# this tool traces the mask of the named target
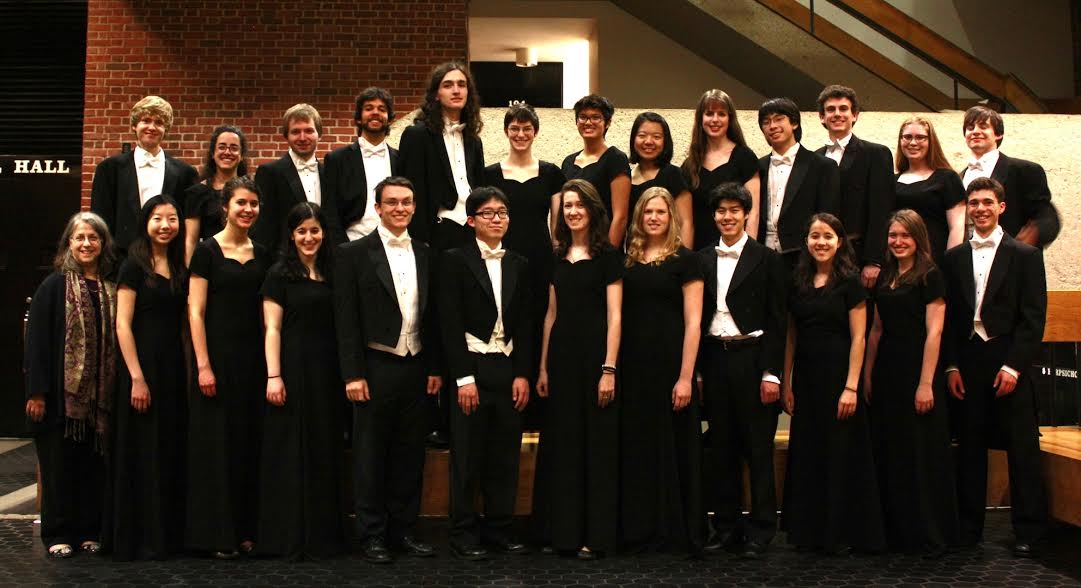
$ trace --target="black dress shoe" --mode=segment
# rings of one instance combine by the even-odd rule
[[[583,561],[593,561],[599,559],[603,557],[603,552],[592,550],[584,547],[579,549],[576,553],[576,559]]]
[[[486,559],[488,554],[486,549],[479,545],[457,543],[452,541],[450,544],[451,551],[457,558],[470,561],[477,561]]]
[[[1013,552],[1014,556],[1022,558],[1033,558],[1038,555],[1038,551],[1033,543],[1016,542],[1013,548]]]
[[[387,564],[392,562],[393,558],[384,540],[380,537],[374,537],[367,540],[364,544],[362,550],[363,558],[370,563],[381,564]]]
[[[435,431],[426,436],[426,445],[431,448],[441,449],[445,449],[449,448],[449,439],[447,435],[440,431]]]
[[[418,540],[415,536],[407,535],[397,542],[396,547],[410,556],[417,557],[434,557],[436,553],[435,549],[430,545]]]
[[[722,551],[731,551],[735,550],[743,545],[744,539],[740,534],[734,533],[727,533],[723,534],[713,533],[703,548],[706,554],[711,554],[718,553]]]
[[[740,550],[740,555],[746,558],[756,559],[762,557],[768,549],[769,545],[752,540],[747,540],[742,546]]]
[[[507,554],[518,555],[528,554],[530,550],[526,544],[513,539],[503,539],[501,540],[493,540],[489,541],[490,545],[498,552]]]

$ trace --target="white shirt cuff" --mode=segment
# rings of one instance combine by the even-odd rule
[[[959,368],[956,366],[947,366],[945,370],[944,371],[945,373],[954,372],[959,372]]]
[[[456,384],[459,388],[463,386],[475,383],[475,377],[472,375],[456,379]]]
[[[1019,377],[1019,372],[1008,366],[1004,365],[999,370],[1009,374],[1016,379],[1020,378]]]
[[[770,382],[778,385],[782,384],[779,378],[767,370],[763,372],[761,380],[765,382]]]

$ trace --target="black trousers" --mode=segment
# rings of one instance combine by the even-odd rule
[[[425,453],[424,439],[426,432],[424,409],[428,371],[422,355],[403,358],[383,351],[368,350],[366,354],[367,378],[371,400],[353,403],[353,430],[354,492],[357,535],[362,541],[374,537],[386,537],[394,542],[413,532],[419,512]]]
[[[708,436],[713,464],[705,466],[717,472],[714,487],[706,489],[707,503],[714,508],[714,529],[720,535],[734,534],[767,545],[776,534],[777,512],[774,473],[774,439],[776,431],[779,402],[763,405],[760,399],[761,370],[758,366],[761,347],[757,342],[737,344],[726,351],[724,343],[712,337],[704,337],[702,345],[702,356],[699,364],[704,390],[704,412],[709,425]],[[751,494],[750,516],[742,516],[743,459],[748,463]]]
[[[468,417],[456,403],[451,410],[451,451],[450,496],[451,540],[462,545],[476,544],[483,539],[505,541],[513,517],[517,491],[521,442],[521,414],[515,409],[512,394],[513,371],[510,357],[500,354],[474,354],[476,370],[474,375],[479,395],[479,405]],[[484,516],[482,523],[475,506],[478,485],[483,498]]]
[[[1005,359],[1012,341],[1006,335],[986,342],[975,336],[962,345],[959,355],[959,367],[966,392],[964,399],[956,404],[959,408],[958,494],[961,540],[967,543],[978,542],[982,536],[986,501],[987,469],[987,449],[993,446],[1007,451],[1012,523],[1017,541],[1027,543],[1038,540],[1046,530],[1048,519],[1048,506],[1043,477],[1033,383],[1023,370],[1015,389],[1011,394],[996,399],[993,382]]]
[[[447,250],[465,246],[474,236],[474,230],[467,225],[460,225],[453,221],[444,219],[437,219],[432,227],[430,246],[435,254],[434,259],[435,264],[439,264],[439,254]],[[444,385],[436,396],[430,397],[426,404],[428,431],[448,432],[451,408],[457,404],[455,387],[446,382],[454,383],[448,372],[443,374]],[[431,275],[434,277],[440,275],[436,265],[432,269]],[[437,292],[439,285],[433,281],[431,292]]]
[[[64,437],[64,428],[62,424],[54,429],[38,433],[35,437],[35,446],[42,478],[41,538],[46,547],[56,544],[67,543],[77,548],[84,540],[100,541],[103,518],[105,473],[105,465],[102,456],[94,450],[93,431],[88,432],[89,439],[82,443]]]

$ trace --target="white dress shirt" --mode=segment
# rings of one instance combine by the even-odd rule
[[[850,133],[843,138],[838,140],[830,140],[825,143],[826,148],[825,153],[826,157],[834,161],[839,165],[847,147],[852,138],[852,134]]]
[[[157,155],[152,155],[140,146],[136,146],[134,154],[140,201],[140,205],[144,204],[151,198],[162,193],[165,170],[165,152],[159,148]]]
[[[419,332],[420,322],[416,260],[408,231],[403,232],[401,236],[397,237],[382,225],[378,225],[377,230],[385,251],[389,264],[402,321],[400,334],[396,346],[392,347],[370,342],[369,347],[402,357],[419,354],[422,348]]]
[[[709,336],[724,340],[736,340],[762,337],[765,331],[757,330],[744,335],[734,321],[727,305],[727,295],[736,266],[749,237],[745,232],[742,237],[733,245],[728,247],[721,238],[715,248],[717,255],[717,295],[716,308],[708,332]],[[780,384],[780,379],[764,370],[762,380]]]
[[[321,189],[318,171],[318,161],[314,153],[307,161],[303,161],[291,148],[289,152],[290,157],[298,172],[305,194],[306,198],[309,202],[321,205]]]
[[[485,243],[477,239],[478,246],[492,285],[497,312],[497,317],[489,342],[482,341],[468,332],[464,333],[467,349],[471,352],[483,354],[501,353],[509,357],[513,350],[513,342],[506,342],[502,314],[502,273],[501,263],[505,253],[501,243],[493,250]],[[456,382],[459,387],[475,382],[475,377],[471,375],[460,378],[456,378]]]
[[[974,179],[982,177],[991,177],[1000,155],[999,149],[993,149],[977,159],[971,159],[966,170],[963,175],[963,185],[967,191],[968,186]]]
[[[376,145],[372,145],[361,135],[358,139],[358,144],[361,151],[366,183],[367,193],[364,213],[362,217],[347,227],[346,232],[348,240],[353,241],[368,235],[380,225],[380,219],[375,209],[375,186],[384,179],[391,175],[391,169],[389,149],[385,140]]]
[[[778,235],[778,222],[785,196],[786,186],[791,173],[795,158],[800,146],[797,141],[785,154],[778,154],[774,152],[770,155],[769,184],[768,196],[769,200],[769,207],[767,211],[766,236],[765,245],[771,249],[780,252],[782,251]]]
[[[453,209],[441,208],[438,213],[438,217],[447,219],[464,226],[466,222],[465,201],[471,189],[469,185],[465,157],[464,141],[462,133],[464,125],[460,123],[454,123],[444,119],[443,138],[450,164],[458,199]]]

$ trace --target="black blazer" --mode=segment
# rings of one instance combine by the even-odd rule
[[[263,245],[275,260],[278,256],[280,244],[283,236],[285,219],[289,211],[297,204],[308,200],[297,169],[288,152],[277,160],[260,165],[256,171],[254,180],[262,192],[260,199],[260,214],[251,231],[252,240]],[[325,201],[326,194],[323,165],[319,163],[318,168],[321,198]],[[332,228],[326,227],[327,233]]]
[[[859,261],[861,265],[881,265],[885,253],[888,217],[895,208],[895,186],[892,153],[886,146],[862,140],[853,134],[839,163],[841,205],[840,217],[848,234],[863,237],[863,256]],[[822,147],[815,152],[825,157],[827,148]]]
[[[106,158],[96,166],[92,185],[90,210],[103,218],[110,230],[118,249],[124,252],[141,231],[137,225],[141,207],[141,201],[133,150],[125,153]],[[165,169],[162,193],[171,196],[183,207],[183,197],[187,189],[197,181],[196,169],[186,163],[165,154]],[[179,214],[183,219],[183,209]]]
[[[389,263],[382,241],[376,230],[361,239],[339,246],[336,257],[334,281],[335,324],[337,333],[340,364],[343,378],[349,380],[366,377],[365,355],[371,342],[392,347],[396,346],[400,335],[402,320]],[[414,239],[411,243],[415,258],[417,274],[419,323],[420,336],[431,374],[438,373],[438,334],[431,328],[433,306],[430,302],[431,254],[427,245]]]
[[[808,150],[801,145],[797,152],[785,191],[785,195],[778,221],[778,234],[782,251],[796,250],[803,246],[803,233],[810,216],[821,211],[839,216],[840,202],[839,172],[837,164],[831,160]],[[761,178],[759,239],[765,240],[769,201],[769,170],[771,163],[770,154],[759,159],[759,173]]]
[[[1045,247],[1057,238],[1061,225],[1060,217],[1052,202],[1045,171],[1039,164],[1030,161],[1009,157],[1000,152],[999,157],[991,177],[1001,183],[1005,190],[1006,210],[999,219],[1000,224],[1008,235],[1015,236],[1028,222],[1033,221],[1038,231],[1037,244],[1041,247]],[[964,178],[965,169],[961,169],[960,174]]]
[[[1007,234],[1003,236],[992,264],[981,311],[981,320],[990,337],[1008,336],[1012,340],[1005,364],[1019,372],[1024,372],[1038,355],[1044,331],[1047,303],[1045,269],[1041,250],[1015,240]],[[942,262],[947,288],[947,308],[943,350],[945,365],[958,365],[959,349],[972,333],[975,308],[975,287],[971,246],[968,242],[947,251]]]
[[[401,173],[414,184],[417,206],[415,215],[409,229],[412,236],[427,241],[440,208],[453,209],[458,200],[449,158],[442,134],[434,133],[422,122],[417,122],[403,131],[400,144]],[[467,177],[471,189],[483,181],[484,162],[482,139],[463,136]]]
[[[787,326],[786,312],[789,277],[787,266],[779,254],[752,239],[748,239],[737,263],[725,298],[731,315],[741,333],[747,334],[762,329],[762,352],[759,357],[760,369],[769,371],[778,377],[782,376]],[[704,279],[704,296],[702,308],[702,334],[706,336],[717,308],[717,257],[714,245],[699,250],[696,254]]]
[[[490,341],[497,318],[497,310],[491,281],[476,241],[472,240],[465,247],[449,250],[440,256],[438,301],[443,344],[450,371],[455,379],[476,373],[465,341],[465,334],[469,333],[481,341]],[[505,340],[513,343],[512,361],[515,377],[528,377],[532,375],[532,341],[530,335],[533,331],[527,259],[516,253],[508,250],[501,261],[502,283],[501,295],[503,324]],[[519,333],[524,334],[520,339],[515,335]]]
[[[338,148],[325,155],[322,188],[323,209],[333,230],[328,230],[333,244],[345,243],[348,239],[345,232],[350,225],[362,218],[367,204],[367,184],[362,153],[358,143],[355,139],[349,144]],[[391,176],[400,174],[400,160],[398,150],[388,147],[390,160]]]

